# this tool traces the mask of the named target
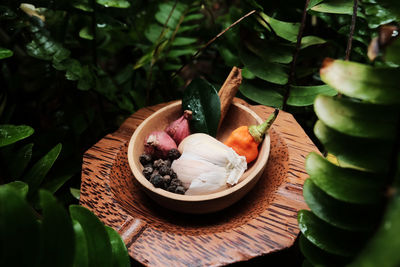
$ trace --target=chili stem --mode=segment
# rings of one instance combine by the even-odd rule
[[[263,123],[259,125],[255,125],[249,126],[249,132],[257,143],[261,143],[263,139],[265,134],[269,129],[275,120],[279,112],[279,109],[275,109],[275,110]]]

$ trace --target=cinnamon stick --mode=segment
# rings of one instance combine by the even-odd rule
[[[220,98],[221,106],[221,115],[219,125],[220,126],[226,114],[229,109],[231,103],[237,92],[242,81],[241,69],[236,67],[233,67],[230,73],[219,91],[218,94]]]

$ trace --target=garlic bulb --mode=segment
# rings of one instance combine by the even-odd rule
[[[208,194],[220,191],[229,187],[229,185],[233,185],[237,183],[239,179],[247,168],[246,158],[238,155],[234,150],[208,135],[200,133],[187,136],[180,144],[178,149],[182,154],[178,160],[173,161],[171,168],[173,169],[187,190],[185,194],[190,195],[195,195]]]

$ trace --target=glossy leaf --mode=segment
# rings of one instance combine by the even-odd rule
[[[394,21],[396,21],[396,17],[393,13],[390,7],[389,9],[383,7],[377,3],[363,3],[364,14],[365,13],[367,17],[368,26],[373,29],[378,27],[382,25],[388,24]]]
[[[327,252],[332,254],[346,257],[354,255],[361,247],[364,240],[365,242],[366,237],[356,232],[352,232],[344,230],[339,229],[328,224],[316,217],[311,211],[305,210],[301,210],[298,214],[299,227],[304,236],[313,244],[323,250]]]
[[[392,68],[379,68],[354,62],[339,60],[326,59],[320,71],[321,79],[326,83],[340,92],[348,96],[358,98],[372,103],[383,104],[396,104],[400,103],[400,90],[398,90],[400,81],[400,69]]]
[[[16,126],[14,125],[0,125],[0,147],[1,147],[12,144],[18,141],[26,138],[33,134],[34,132],[33,128],[30,127],[25,125]]]
[[[79,200],[80,198],[80,190],[75,188],[72,188],[71,186],[70,191],[71,195],[76,199]]]
[[[398,16],[396,17],[400,17],[400,2],[396,0],[377,0],[375,1],[391,11],[394,14]]]
[[[87,209],[81,206],[77,205],[71,205],[69,208],[71,218],[79,222],[82,227],[84,233],[87,241],[88,252],[89,266],[112,266],[112,249],[110,244],[110,240],[102,222],[91,212]]]
[[[328,195],[317,186],[315,184],[311,179],[307,179],[304,184],[303,191],[304,198],[308,206],[317,217],[326,222],[334,226],[345,230],[358,231],[373,230],[380,217],[380,206],[362,205],[351,204],[334,199]]]
[[[9,174],[14,180],[18,180],[28,165],[31,159],[32,153],[33,143],[29,143],[21,148],[12,155],[8,156],[10,157],[4,160],[7,162],[7,167]]]
[[[283,96],[278,92],[273,89],[266,86],[259,86],[253,85],[250,81],[246,80],[244,80],[241,85],[240,87],[240,91],[243,95],[252,100],[258,103],[263,105],[272,106],[278,108],[282,108],[283,104]]]
[[[400,56],[398,52],[400,49],[400,38],[397,38],[394,42],[387,47],[385,52],[385,56],[384,56],[386,61],[399,65],[400,65]],[[396,78],[398,78],[397,76]]]
[[[13,51],[5,48],[0,47],[0,60],[6,58],[13,56]]]
[[[287,104],[293,106],[306,106],[311,105],[313,104],[316,97],[320,94],[324,95],[333,96],[337,94],[336,90],[327,85],[319,85],[317,86],[290,86],[290,93],[289,97],[287,101]]]
[[[39,191],[40,204],[43,210],[42,214],[43,218],[42,222],[43,236],[43,254],[47,256],[42,258],[41,266],[69,266],[73,263],[74,247],[74,236],[72,223],[66,210],[51,194],[51,193],[44,190]]]
[[[306,48],[310,46],[316,45],[325,44],[327,41],[319,37],[315,36],[304,36],[301,41],[301,47],[299,48],[303,49]]]
[[[93,35],[90,31],[89,27],[86,27],[82,28],[79,32],[79,36],[84,39],[89,40],[93,40]]]
[[[72,220],[73,227],[74,233],[75,247],[74,245],[75,250],[74,257],[74,262],[73,266],[82,267],[90,266],[89,265],[89,260],[88,247],[86,239],[85,233],[80,223],[76,220]]]
[[[105,7],[124,8],[128,8],[130,6],[130,2],[126,0],[96,0],[96,2],[100,5],[104,6]]]
[[[51,193],[53,193],[53,194],[59,190],[68,180],[70,180],[73,175],[74,174],[66,174],[64,175],[60,175],[51,179],[44,183],[43,182],[42,188],[45,189]]]
[[[178,2],[174,9],[174,3],[172,2],[165,2],[167,3],[162,3],[159,5],[159,9],[158,11],[155,15],[156,20],[162,25],[164,25],[167,21],[167,26],[172,29],[175,29],[179,22],[179,20],[183,14],[184,11],[186,7],[187,6],[179,2]],[[172,14],[170,16],[170,14],[172,10]]]
[[[261,58],[249,52],[244,49],[240,49],[240,57],[245,67],[250,71],[257,77],[269,82],[282,85],[286,84],[288,80],[288,70],[287,66],[281,64],[270,62],[265,61]]]
[[[312,152],[306,157],[306,168],[307,172],[314,183],[327,194],[336,199],[339,200],[356,204],[367,204],[376,203],[382,200],[385,181],[384,176],[360,171],[352,169],[338,167],[316,153]]]
[[[23,181],[27,183],[29,185],[29,189],[30,195],[34,194],[38,189],[44,179],[44,178],[49,171],[53,165],[59,154],[61,150],[62,146],[61,144],[58,144],[37,162],[34,165],[24,176]]]
[[[128,252],[126,247],[123,241],[118,233],[113,228],[106,226],[105,227],[105,228],[108,234],[112,248],[113,259],[113,263],[112,266],[117,267],[127,267],[131,266],[130,264],[130,260]]]
[[[320,95],[315,99],[314,107],[316,114],[321,121],[328,126],[342,133],[353,136],[359,137],[384,139],[388,140],[394,138],[395,134],[396,121],[398,121],[399,111],[392,107],[375,105],[356,101],[351,99],[341,98],[337,98]]]
[[[400,240],[398,237],[400,232],[400,196],[397,192],[397,196],[394,197],[389,204],[383,220],[378,229],[372,238],[350,266],[355,267],[361,266],[366,267],[372,267],[376,266],[385,267],[390,267],[399,266],[400,262],[400,252],[399,254]]]
[[[264,61],[287,64],[291,62],[293,58],[293,50],[294,48],[292,44],[288,45],[283,44],[279,42],[268,40],[263,40],[257,37],[253,37],[255,38],[245,39],[244,42],[247,48],[252,52],[263,59]]]
[[[350,260],[347,258],[336,255],[331,254],[321,249],[313,244],[309,241],[307,239],[304,235],[301,234],[299,238],[299,246],[301,251],[304,256],[311,264],[311,266],[321,266],[332,267],[343,266],[346,261]]]
[[[317,121],[314,127],[314,132],[319,141],[324,145],[325,149],[336,156],[340,165],[351,166],[373,172],[384,172],[388,171],[392,148],[392,142],[374,139],[368,139],[349,136],[336,131],[328,127],[321,121]]]
[[[262,12],[259,12],[260,16],[266,21],[267,21],[277,35],[282,38],[292,42],[296,42],[297,41],[297,37],[300,25],[299,23],[294,23],[281,21],[273,18],[269,16]],[[259,22],[266,27],[266,29],[270,30],[263,20],[259,19]]]
[[[194,79],[185,90],[182,100],[182,110],[190,110],[193,112],[192,116],[192,120],[190,121],[190,125],[194,132],[200,132],[208,134],[215,137],[216,135],[219,122],[221,114],[219,97],[217,92],[213,85],[203,79]]]
[[[16,192],[22,196],[22,198],[26,198],[27,194],[29,190],[28,186],[26,183],[19,181],[14,181],[0,186],[7,189],[7,188]]]
[[[39,223],[37,219],[34,215],[31,208],[26,201],[23,195],[18,191],[10,186],[0,186],[0,266],[39,266],[39,260],[42,255],[41,242],[41,231]]]
[[[346,14],[351,15],[353,12],[353,0],[326,0],[319,4],[311,8],[311,10],[319,12],[327,13],[342,14]]]
[[[181,46],[188,45],[196,43],[197,39],[196,38],[184,37],[177,37],[172,41],[172,45],[175,46]]]

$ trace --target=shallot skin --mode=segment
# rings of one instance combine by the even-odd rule
[[[177,149],[177,146],[174,140],[164,131],[155,131],[151,133],[145,138],[144,145],[144,152],[153,156],[156,158],[167,158],[168,156],[168,152],[172,149]]]
[[[169,134],[176,143],[178,145],[180,144],[182,140],[191,134],[190,129],[189,120],[191,120],[192,114],[193,113],[189,110],[185,110],[183,115],[179,118],[171,123],[165,130],[166,133]]]

